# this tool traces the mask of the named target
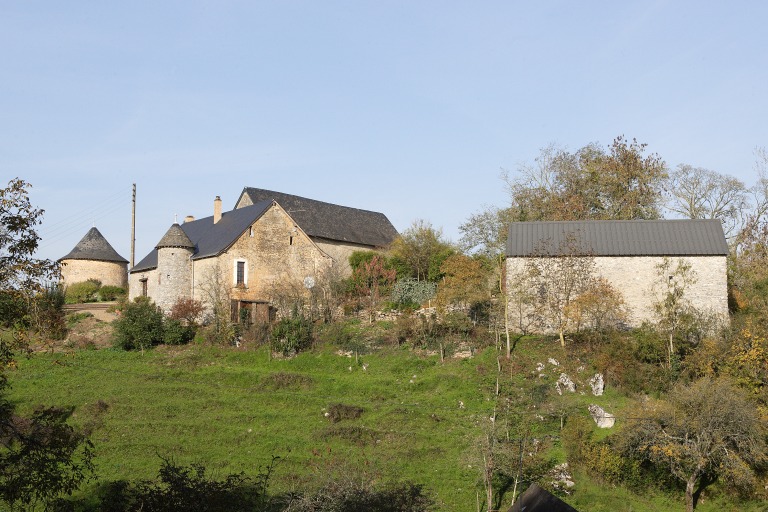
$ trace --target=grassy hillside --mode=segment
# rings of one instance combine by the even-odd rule
[[[192,345],[173,348],[163,347],[143,353],[110,350],[80,350],[70,353],[41,353],[19,361],[19,369],[11,373],[12,397],[23,411],[39,403],[74,407],[73,421],[93,428],[98,482],[155,477],[162,456],[183,464],[201,462],[218,476],[243,471],[253,475],[274,456],[281,456],[270,490],[274,493],[313,489],[333,477],[379,481],[406,480],[424,485],[436,499],[438,510],[475,510],[478,497],[482,503],[481,446],[495,409],[497,428],[504,422],[514,432],[525,422],[533,436],[556,436],[542,458],[556,461],[565,458],[558,439],[560,415],[585,413],[586,404],[596,403],[620,417],[631,402],[614,389],[599,398],[591,396],[585,381],[594,374],[588,361],[577,359],[550,340],[523,340],[510,361],[497,362],[497,352],[491,347],[467,359],[449,359],[441,363],[438,357],[418,354],[408,349],[388,348],[354,359],[329,346],[289,359],[270,359],[266,351]],[[624,490],[598,485],[579,475],[574,493],[564,498],[582,511],[622,510],[631,511],[679,510],[683,508],[682,495],[636,495]],[[578,392],[557,400],[553,386],[562,371],[576,380]],[[742,505],[735,509],[710,499],[701,502],[697,511],[750,510]],[[80,497],[96,491],[97,481],[82,488]],[[339,411],[354,417],[357,406],[360,417],[334,420]],[[496,400],[497,376],[500,393],[510,400]],[[561,362],[558,367],[546,360],[551,357]],[[502,503],[508,506],[511,490]],[[355,407],[340,409],[337,403]]]

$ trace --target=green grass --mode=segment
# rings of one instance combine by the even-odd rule
[[[39,404],[74,407],[73,423],[92,426],[98,478],[82,488],[78,497],[92,495],[99,482],[155,478],[162,457],[171,457],[179,464],[202,463],[215,475],[244,472],[253,476],[276,455],[282,458],[270,486],[271,493],[313,489],[337,474],[378,481],[405,480],[424,485],[435,497],[440,511],[474,510],[478,491],[482,494],[478,444],[494,410],[498,354],[493,348],[478,352],[472,359],[439,361],[437,356],[424,357],[402,348],[383,349],[355,359],[339,355],[332,348],[323,348],[288,359],[270,359],[265,349],[247,350],[190,345],[140,353],[111,350],[80,350],[68,355],[39,353],[28,359],[20,358],[18,369],[11,372],[11,397],[22,413]],[[536,436],[558,435],[559,419],[543,405],[553,397],[552,387],[562,371],[582,384],[594,373],[587,362],[578,359],[551,340],[522,339],[509,362],[501,358],[501,392],[510,396],[513,407],[503,421],[518,423],[526,414]],[[564,498],[582,512],[682,510],[684,494],[647,494],[639,496],[623,489],[596,483],[584,475],[577,475],[575,493]],[[621,417],[625,408],[631,411],[632,401],[610,386],[603,397],[577,393],[564,397],[563,403],[581,415],[592,402]],[[333,422],[324,415],[335,403],[363,408],[360,417]],[[701,512],[732,511],[726,499],[707,498],[696,509]],[[549,456],[562,461],[565,452],[556,441]],[[738,510],[765,511],[759,504],[750,508],[742,504]],[[549,356],[559,360],[559,367],[546,363]],[[535,371],[538,362],[547,364],[543,373]],[[502,509],[508,508],[510,496],[506,496]]]
[[[196,346],[154,351],[144,353],[107,350],[76,351],[74,356],[43,354],[19,361],[19,369],[12,374],[12,397],[21,411],[27,411],[35,404],[54,404],[74,408],[73,421],[82,425],[98,422],[93,438],[96,447],[97,477],[102,481],[155,477],[160,460],[157,456],[172,457],[179,463],[201,462],[219,474],[244,471],[252,475],[275,455],[282,456],[272,491],[288,491],[294,482],[319,482],[328,473],[353,462],[360,463],[372,478],[410,480],[432,489],[445,510],[457,510],[474,501],[479,473],[462,463],[477,431],[478,418],[487,418],[493,406],[479,390],[490,389],[487,375],[479,375],[475,366],[487,355],[471,361],[449,361],[441,365],[437,357],[421,358],[403,349],[371,354],[356,360],[323,350],[284,360],[269,360],[266,351],[243,351]],[[340,403],[364,408],[361,417],[333,423],[324,415],[329,406]]]

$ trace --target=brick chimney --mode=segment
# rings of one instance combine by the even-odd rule
[[[184,219],[184,223],[186,223],[191,222],[195,220],[195,217],[191,215],[186,215]]]
[[[221,219],[222,215],[222,202],[220,197],[216,196],[214,200],[214,213],[213,220],[214,224],[218,223]]]

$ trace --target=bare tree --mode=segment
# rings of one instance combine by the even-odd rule
[[[670,211],[691,219],[718,219],[722,221],[726,237],[730,238],[736,235],[742,221],[742,215],[747,205],[747,189],[741,181],[733,177],[702,168],[681,164],[670,176],[665,187],[666,193],[666,208]]]
[[[697,281],[697,276],[690,263],[683,259],[679,259],[675,262],[669,258],[664,258],[656,267],[658,279],[654,286],[657,297],[654,307],[659,327],[668,335],[668,365],[672,368],[675,352],[674,339],[685,323],[694,314],[694,308],[685,295],[686,291]]]
[[[542,322],[558,332],[561,344],[565,346],[564,334],[571,324],[572,317],[568,314],[574,300],[593,286],[595,266],[594,258],[588,249],[583,246],[575,234],[569,232],[557,247],[552,247],[552,241],[544,242],[534,251],[534,255],[527,262],[527,270],[534,282],[536,312],[541,316]]]
[[[231,299],[231,291],[226,274],[218,260],[213,266],[204,273],[199,283],[199,288],[203,304],[206,310],[207,322],[212,330],[213,340],[217,342],[231,342],[234,336],[231,319],[232,312]]]

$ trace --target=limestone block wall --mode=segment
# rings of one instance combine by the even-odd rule
[[[62,265],[61,270],[61,281],[65,286],[67,285],[94,279],[101,281],[102,285],[113,286],[126,287],[128,283],[127,278],[127,264],[116,262],[73,259],[61,260]]]
[[[594,257],[596,274],[604,278],[617,290],[622,294],[629,311],[629,325],[638,326],[645,321],[654,321],[653,304],[659,300],[664,292],[665,280],[669,279],[669,275],[659,275],[658,265],[663,261],[663,257],[647,256],[635,257]],[[677,266],[678,260],[682,260],[690,264],[697,280],[686,289],[685,297],[700,311],[718,316],[724,322],[728,321],[726,256],[702,256],[700,257],[670,257],[672,272]],[[517,276],[524,273],[527,259],[523,258],[508,258],[506,272],[507,290],[514,290]],[[524,308],[521,312],[510,293],[510,321],[513,326],[519,325],[520,318],[528,312]]]
[[[129,276],[129,300],[133,301],[137,297],[142,295],[142,288],[143,290],[142,280],[146,279],[147,289],[147,295],[154,300],[154,298],[157,294],[158,273],[156,269],[139,272],[132,272]]]
[[[168,313],[176,302],[182,298],[192,298],[192,271],[191,250],[182,248],[159,248],[158,253],[158,265],[156,271],[156,287],[154,292],[151,296],[155,302],[164,312]]]
[[[278,206],[272,206],[223,254],[215,258],[209,258],[195,261],[194,275],[195,298],[204,302],[207,300],[202,290],[206,284],[210,285],[215,275],[219,275],[221,280],[229,286],[228,292],[233,300],[261,301],[270,301],[278,290],[288,287],[299,291],[303,290],[303,282],[306,277],[313,277],[317,282],[325,271],[333,264],[332,258],[323,251],[305,234],[297,227],[286,213]],[[236,264],[239,260],[245,263],[245,283],[241,286],[236,285]]]
[[[339,275],[343,277],[348,277],[353,273],[348,261],[353,252],[359,251],[372,250],[370,246],[361,245],[318,239],[313,239],[317,246],[334,260],[335,264],[339,270]]]

